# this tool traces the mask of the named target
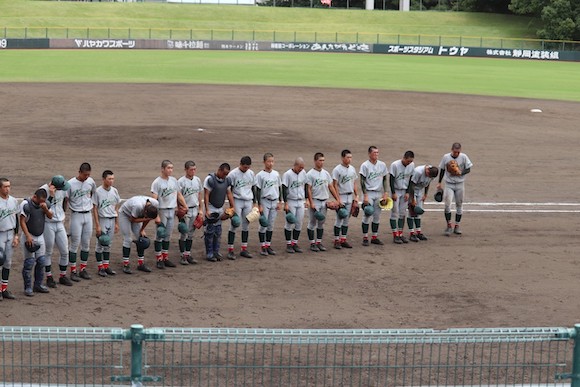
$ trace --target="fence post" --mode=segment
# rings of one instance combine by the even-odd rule
[[[575,330],[573,355],[572,372],[571,379],[572,377],[571,387],[580,387],[580,324],[576,324],[574,328]]]
[[[142,379],[143,344],[142,344],[144,337],[143,332],[144,328],[143,325],[137,324],[131,325],[131,381],[134,383],[141,383]]]

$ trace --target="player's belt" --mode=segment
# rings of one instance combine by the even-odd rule
[[[341,195],[351,195],[354,193],[352,192],[348,192],[344,193],[338,193]]]
[[[91,210],[84,211],[80,211],[70,210],[74,213],[83,214],[89,213],[90,211]]]
[[[0,230],[0,233],[4,233],[12,231],[14,231],[14,229],[9,229],[7,230]]]
[[[314,198],[314,200],[322,201],[326,201],[329,199],[324,199]]]
[[[160,210],[174,210],[175,208],[176,207],[172,208],[160,208]]]
[[[199,206],[190,206],[187,208],[191,209],[196,208]]]
[[[269,201],[274,201],[278,200],[278,198],[274,198],[264,197],[261,199],[271,200]]]

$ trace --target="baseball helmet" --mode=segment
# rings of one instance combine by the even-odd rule
[[[109,246],[111,243],[111,239],[109,235],[107,234],[101,233],[101,235],[97,238],[100,245],[103,246]]]
[[[434,196],[434,200],[437,202],[442,202],[443,198],[443,191],[438,189]]]
[[[363,209],[365,216],[371,216],[374,214],[375,210],[373,205],[369,204],[364,205],[363,203]]]
[[[231,218],[231,223],[233,227],[239,227],[241,224],[241,219],[239,215],[238,214],[234,214]]]
[[[25,243],[25,246],[27,250],[31,253],[34,253],[40,249],[41,245],[35,242],[34,242],[31,244]]]
[[[157,239],[162,239],[166,237],[167,235],[167,230],[164,224],[162,223],[161,223],[157,226],[156,235]]]
[[[324,213],[320,211],[315,211],[314,216],[316,220],[321,221],[325,220],[326,217]]]
[[[178,225],[178,232],[182,234],[184,234],[188,233],[189,230],[187,224],[184,222],[179,222]]]
[[[51,184],[58,190],[66,190],[70,189],[70,184],[65,179],[62,175],[54,175],[51,180]]]
[[[415,205],[414,207],[414,211],[416,215],[420,215],[424,214],[425,210],[420,206],[419,205]]]
[[[346,209],[345,207],[342,207],[337,210],[337,214],[339,219],[344,219],[348,217],[349,213]]]
[[[140,248],[144,250],[150,247],[150,240],[148,237],[140,236],[135,242],[137,246],[137,248]]]
[[[261,214],[259,218],[259,222],[262,227],[267,227],[269,224],[267,217],[265,215]]]
[[[388,197],[387,198],[380,201],[379,203],[379,207],[384,210],[391,210],[393,207],[393,202],[392,198]]]
[[[296,223],[296,219],[295,215],[291,212],[288,212],[286,215],[286,220],[289,224],[293,224]]]

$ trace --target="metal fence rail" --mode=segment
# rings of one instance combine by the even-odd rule
[[[403,386],[552,385],[559,379],[571,378],[574,387],[580,385],[580,347],[577,343],[580,324],[574,328],[521,328],[420,330],[304,330],[157,328],[146,329],[135,324],[131,329],[109,328],[48,328],[10,327],[0,328],[0,384],[76,384],[109,385],[113,383],[150,382],[155,385],[192,386]]]
[[[295,31],[271,30],[199,29],[128,28],[113,28],[91,27],[72,28],[64,27],[0,27],[0,38],[35,38],[70,39],[74,38],[83,39],[178,39],[201,40],[240,40],[286,42],[307,42],[389,44],[432,45],[454,45],[472,47],[484,47],[518,49],[544,49],[567,51],[575,51],[580,50],[580,42],[574,41],[568,41],[490,37],[456,36],[435,35],[347,32]]]

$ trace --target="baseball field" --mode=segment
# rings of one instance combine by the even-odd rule
[[[580,270],[578,245],[580,180],[575,177],[580,116],[578,64],[519,61],[362,55],[136,51],[138,52],[0,51],[0,129],[1,133],[0,174],[11,179],[13,196],[26,197],[56,174],[75,176],[82,161],[91,163],[96,182],[104,169],[112,169],[122,198],[149,193],[150,184],[159,174],[162,159],[172,159],[179,178],[185,160],[195,160],[202,178],[226,161],[235,167],[243,155],[250,155],[257,173],[265,151],[275,154],[275,169],[285,173],[297,156],[305,157],[309,170],[314,152],[324,152],[328,171],[340,162],[340,150],[350,148],[356,168],[367,159],[367,147],[375,144],[387,165],[413,149],[416,164],[436,164],[456,141],[475,164],[467,180],[467,202],[462,236],[443,237],[445,223],[441,206],[429,198],[422,228],[430,240],[402,245],[393,245],[386,212],[381,215],[380,237],[386,245],[363,247],[360,218],[352,219],[348,234],[354,249],[289,255],[284,252],[282,215],[277,220],[273,244],[279,255],[213,263],[203,261],[202,239],[194,238],[194,248],[199,264],[130,275],[121,273],[121,236],[114,238],[113,268],[120,274],[107,278],[98,277],[92,251],[89,268],[94,278],[30,298],[23,296],[21,275],[22,251],[16,253],[8,287],[19,299],[1,301],[3,325],[124,326],[139,322],[146,326],[310,328],[376,328],[534,326],[571,326],[579,320],[580,301],[576,295]],[[258,253],[257,227],[251,227],[249,248]],[[329,216],[324,241],[330,246],[333,215]],[[175,260],[178,254],[175,230],[169,256]],[[151,265],[154,259],[152,250],[145,257]],[[307,247],[305,231],[300,244]]]

